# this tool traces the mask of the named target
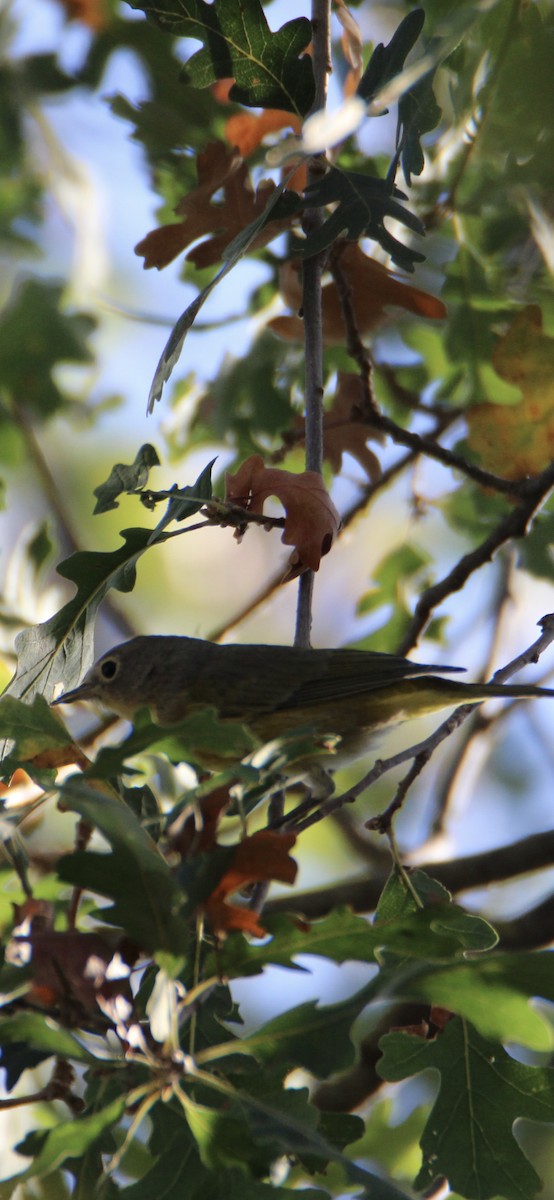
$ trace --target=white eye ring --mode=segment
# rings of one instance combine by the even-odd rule
[[[111,681],[117,673],[119,668],[119,665],[115,659],[109,658],[104,661],[100,666],[100,673],[105,681]]]

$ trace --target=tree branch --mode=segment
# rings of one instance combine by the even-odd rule
[[[554,866],[554,830],[548,830],[507,845],[450,861],[433,861],[418,863],[417,867],[442,884],[454,894],[487,886]],[[382,867],[374,866],[372,876],[354,880],[347,880],[329,887],[269,899],[264,913],[291,912],[299,913],[311,920],[323,917],[337,907],[349,906],[356,912],[367,913],[375,910],[390,871]],[[512,932],[515,923],[509,922]]]
[[[478,547],[463,556],[443,579],[426,590],[417,603],[412,620],[398,649],[398,654],[406,654],[416,645],[434,610],[449,596],[462,589],[470,576],[486,563],[491,561],[498,549],[511,540],[523,537],[535,512],[546,498],[554,485],[554,462],[538,476],[525,482],[525,495],[515,507],[501,519],[497,525]]]
[[[321,286],[325,255],[320,253],[304,260],[302,274],[302,301],[304,321],[306,469],[321,473],[323,454],[323,345]],[[313,28],[312,59],[315,82],[315,96],[310,115],[326,107],[327,79],[330,68],[330,0],[312,0],[312,24]],[[310,645],[312,597],[314,580],[313,571],[302,573],[299,580],[295,638],[295,645],[306,647]],[[322,225],[323,215],[319,208],[306,209],[302,227],[307,234]],[[308,173],[308,185],[315,183],[326,169],[320,155],[312,160]]]

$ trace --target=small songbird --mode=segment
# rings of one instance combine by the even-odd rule
[[[93,699],[122,717],[131,719],[140,708],[148,707],[155,722],[170,727],[201,707],[212,706],[220,718],[241,722],[261,745],[306,730],[316,736],[335,735],[339,744],[332,751],[320,745],[308,758],[335,768],[363,755],[385,728],[439,710],[494,698],[528,698],[554,695],[554,690],[530,685],[472,684],[438,678],[437,673],[456,672],[464,668],[419,664],[394,655],[347,649],[305,649],[273,645],[223,645],[181,636],[138,636],[108,651],[91,668],[80,685],[55,699],[55,705]],[[221,765],[214,745],[213,766]],[[210,755],[203,754],[207,766]]]

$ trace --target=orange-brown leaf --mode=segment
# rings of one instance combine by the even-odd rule
[[[509,479],[518,479],[540,472],[554,459],[554,339],[544,334],[540,307],[531,304],[520,312],[511,323],[505,335],[498,340],[492,358],[494,369],[502,379],[520,388],[524,398],[517,404],[482,404],[474,406],[467,414],[468,442],[486,468]]]
[[[254,912],[227,902],[227,898],[252,883],[276,881],[292,884],[296,878],[297,864],[289,853],[297,838],[293,833],[278,833],[262,829],[238,844],[230,867],[220,881],[204,907],[207,919],[211,927],[219,937],[232,929],[240,929],[260,938],[265,932]]]
[[[336,392],[331,409],[324,414],[323,423],[323,437],[324,457],[330,464],[335,474],[341,471],[343,454],[348,453],[359,462],[369,480],[373,482],[380,478],[381,471],[380,462],[375,454],[367,445],[368,439],[383,441],[380,434],[369,429],[362,419],[364,399],[362,382],[359,376],[351,373],[339,372]]]
[[[216,845],[218,825],[221,817],[231,803],[230,783],[216,788],[202,797],[195,803],[193,812],[187,816],[188,809],[171,829],[171,848],[184,858],[196,855],[211,849]]]
[[[68,20],[76,19],[83,23],[96,32],[100,32],[108,24],[108,16],[106,0],[58,0],[66,11]]]
[[[301,121],[296,115],[283,110],[265,109],[259,114],[248,112],[241,112],[230,117],[226,123],[224,130],[225,137],[230,145],[236,147],[241,155],[246,158],[254,152],[266,136],[286,128],[291,128],[295,133],[300,134],[301,128]]]
[[[446,307],[440,299],[400,279],[383,265],[364,253],[357,243],[345,243],[339,264],[350,289],[357,329],[363,338],[385,319],[387,306],[396,306],[427,319],[443,319],[446,315]],[[344,344],[345,330],[339,294],[333,280],[329,281],[322,289],[323,336],[325,345]],[[290,261],[280,271],[280,293],[289,308],[298,310],[302,303],[302,290],[299,263]],[[269,328],[285,340],[302,341],[304,334],[303,321],[297,316],[281,316],[269,321]]]
[[[185,257],[201,269],[219,262],[224,251],[236,235],[263,213],[276,185],[270,180],[262,180],[254,192],[244,161],[236,149],[228,150],[221,141],[210,144],[197,160],[198,186],[181,199],[175,211],[184,220],[152,230],[135,246],[135,253],[144,257],[144,269],[161,269],[199,238],[205,239],[188,251]],[[267,222],[251,244],[251,250],[269,243],[277,234],[290,227],[292,217]],[[220,190],[224,197],[215,203],[212,198]]]
[[[340,517],[326,489],[322,478],[317,472],[309,471],[294,473],[277,468],[267,468],[260,455],[253,455],[243,462],[235,475],[228,474],[226,478],[226,499],[254,513],[261,514],[268,497],[275,496],[282,502],[286,515],[282,543],[295,547],[286,576],[287,580],[293,578],[307,568],[318,570],[321,559],[330,549],[340,527]]]

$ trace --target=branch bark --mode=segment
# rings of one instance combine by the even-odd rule
[[[305,359],[305,395],[306,469],[321,473],[323,450],[323,350],[321,288],[325,255],[321,253],[304,260],[302,277]],[[312,0],[312,23],[313,31],[312,56],[315,84],[315,95],[311,113],[324,109],[326,104],[327,80],[330,67],[330,0]],[[310,645],[314,575],[311,570],[300,575],[296,620],[295,645],[305,647]],[[320,209],[307,209],[302,226],[307,234],[322,224],[323,216]],[[318,156],[312,160],[308,173],[308,185],[317,182],[325,168],[322,158]]]

